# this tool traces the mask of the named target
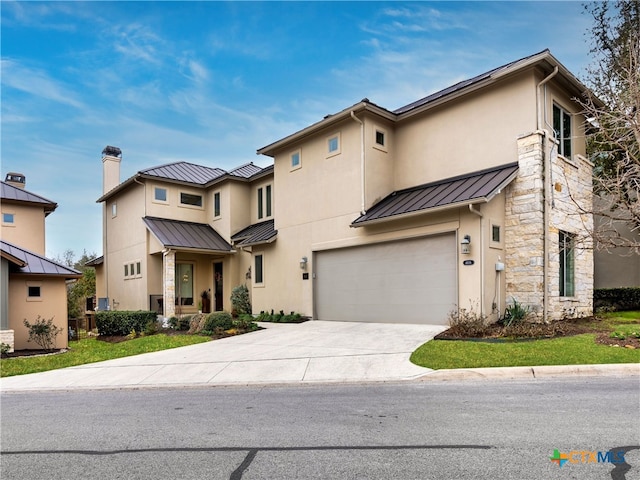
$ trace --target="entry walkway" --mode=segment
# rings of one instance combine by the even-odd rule
[[[4,392],[12,391],[183,386],[311,383],[387,381],[398,381],[418,378],[432,370],[412,364],[409,360],[410,354],[419,346],[448,327],[436,325],[390,324],[314,321],[310,321],[300,324],[259,324],[266,329],[251,333],[190,346],[46,372],[0,379],[0,389]]]

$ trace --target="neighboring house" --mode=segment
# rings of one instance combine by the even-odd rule
[[[104,241],[103,258],[91,262],[96,268],[98,307],[122,310],[152,309],[167,317],[182,313],[197,313],[201,302],[203,311],[231,310],[230,299],[232,289],[248,277],[251,258],[242,245],[231,246],[231,236],[253,225],[263,235],[257,243],[269,243],[276,237],[273,228],[273,168],[247,164],[230,171],[182,162],[159,166],[140,171],[123,183],[119,183],[121,152],[117,147],[106,147],[103,151],[104,195],[97,200],[104,204]],[[253,244],[251,232],[243,241]],[[264,235],[265,224],[268,232]]]
[[[196,296],[203,288],[222,293],[220,308],[229,309],[229,294],[234,285],[249,284],[254,314],[263,310],[295,311],[322,320],[446,324],[450,313],[463,308],[496,320],[513,300],[528,306],[539,318],[550,319],[592,313],[593,255],[588,241],[577,242],[593,219],[581,213],[574,200],[588,212],[591,206],[591,164],[585,157],[584,120],[574,99],[587,89],[546,50],[455,85],[396,110],[387,110],[366,99],[257,151],[274,159],[274,166],[264,169],[250,165],[231,172],[183,163],[143,170],[121,185],[115,171],[120,162],[119,149],[104,149],[105,194],[97,201],[104,202],[105,224],[104,270],[107,280],[104,295],[116,300],[122,308],[154,308],[153,295],[164,297],[164,315],[195,311]]]
[[[1,322],[0,341],[18,350],[39,348],[36,344],[28,341],[28,331],[23,323],[25,319],[32,323],[39,317],[46,320],[53,317],[55,325],[63,329],[63,333],[56,337],[55,348],[65,348],[67,344],[67,281],[81,277],[80,272],[45,258],[45,218],[57,208],[57,204],[40,196],[25,190],[25,178],[23,174],[9,173],[6,178],[7,182],[1,182],[2,218],[0,249],[2,261],[1,265],[2,285],[0,296],[0,314]]]

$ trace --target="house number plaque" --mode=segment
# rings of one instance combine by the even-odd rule
[[[464,260],[462,265],[469,266],[474,264],[474,260]]]

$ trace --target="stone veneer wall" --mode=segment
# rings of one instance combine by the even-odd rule
[[[175,316],[175,270],[176,262],[175,264],[176,252],[174,251],[169,251],[164,254],[163,265],[163,299],[164,317],[169,318]]]
[[[505,268],[506,298],[508,304],[515,300],[530,307],[539,320],[556,320],[568,316],[591,315],[593,303],[593,257],[590,240],[587,234],[592,228],[591,214],[581,213],[580,208],[587,212],[591,211],[592,179],[592,166],[585,158],[577,156],[572,162],[558,156],[556,148],[551,149],[552,183],[551,209],[549,215],[549,261],[547,290],[549,294],[548,301],[548,319],[543,319],[544,287],[544,237],[545,233],[544,210],[544,148],[545,144],[543,131],[520,136],[518,140],[518,153],[519,169],[518,176],[506,190],[505,221]],[[559,230],[577,235],[577,246],[575,253],[575,297],[559,297]]]
[[[3,343],[9,345],[9,352],[13,352],[15,344],[14,339],[14,330],[1,330],[0,333],[0,343]]]

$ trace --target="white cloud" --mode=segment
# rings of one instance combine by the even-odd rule
[[[50,77],[45,71],[25,66],[14,60],[6,59],[1,60],[2,80],[3,86],[8,87],[22,91],[34,96],[79,108],[83,108],[83,103],[72,89],[62,82]]]

